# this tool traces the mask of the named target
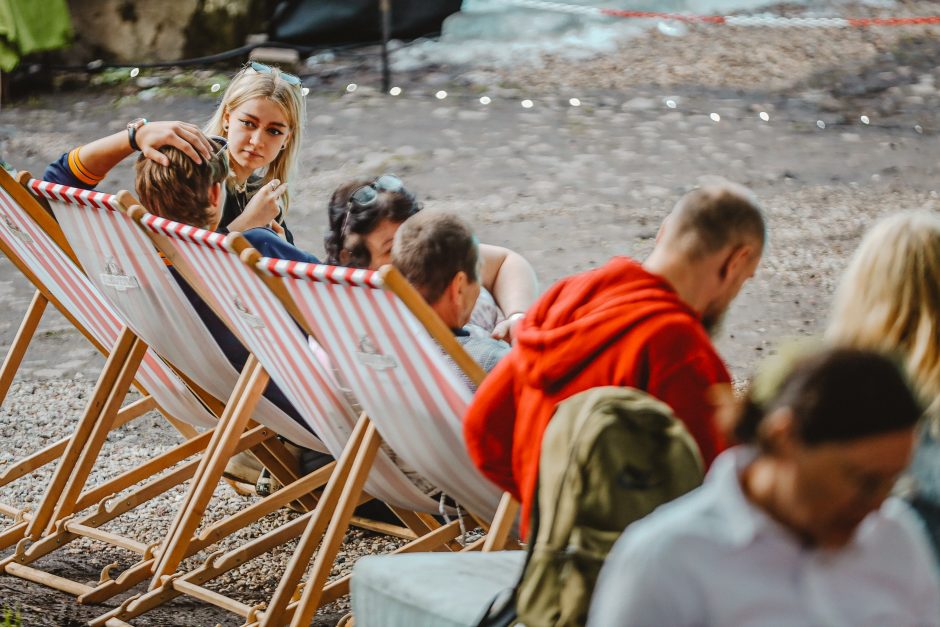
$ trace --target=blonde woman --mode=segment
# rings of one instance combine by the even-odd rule
[[[227,183],[227,197],[218,231],[236,230],[244,231],[254,227],[270,227],[293,244],[293,237],[284,222],[289,203],[288,182],[296,168],[305,117],[305,98],[299,77],[253,61],[235,75],[205,129],[206,135],[226,138],[231,175]],[[146,158],[165,166],[169,163],[160,148],[168,146],[179,148],[198,165],[217,151],[196,125],[178,121],[151,122],[141,117],[130,121],[125,129],[67,152],[49,167],[44,178],[77,187],[93,189],[115,165],[139,150]]]
[[[245,230],[249,228],[268,226],[284,234],[289,242],[293,243],[293,238],[284,221],[289,205],[288,181],[296,169],[306,114],[303,88],[299,77],[260,63],[251,62],[234,76],[215,112],[204,129],[207,135],[218,135],[227,138],[231,176],[227,185],[227,198],[219,230]]]
[[[882,220],[868,232],[852,259],[837,291],[827,338],[836,344],[880,350],[896,354],[905,366],[912,383],[928,410],[910,473],[914,486],[913,504],[926,523],[935,547],[940,553],[940,213],[918,211],[900,213]]]

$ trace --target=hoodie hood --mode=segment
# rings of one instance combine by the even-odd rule
[[[619,256],[595,271],[580,274],[562,280],[545,293],[521,321],[517,330],[517,374],[534,387],[549,391],[564,384],[570,376],[582,370],[599,352],[646,319],[670,312],[688,315],[697,319],[698,315],[682,301],[669,283],[661,277],[650,273],[634,260]]]

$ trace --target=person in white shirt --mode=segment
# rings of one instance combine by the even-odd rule
[[[834,349],[799,360],[767,400],[757,401],[753,392],[738,422],[735,435],[745,444],[726,451],[716,460],[703,486],[630,526],[618,541],[603,567],[592,602],[588,626],[823,626],[940,626],[940,588],[935,564],[923,528],[904,501],[887,497],[899,474],[908,466],[921,409],[897,367],[883,356],[855,349]]]

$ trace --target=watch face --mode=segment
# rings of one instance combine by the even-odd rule
[[[138,129],[147,122],[145,118],[137,118],[128,123],[127,127],[130,128]]]

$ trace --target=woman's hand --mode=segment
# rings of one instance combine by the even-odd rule
[[[534,270],[527,260],[517,253],[505,248],[480,243],[480,254],[483,260],[483,268],[481,278],[483,286],[491,292],[497,305],[505,312],[515,312],[494,328],[493,337],[510,341],[515,340],[514,327],[522,318],[521,312],[526,311],[535,302],[538,292],[538,283]]]
[[[287,237],[286,235],[286,231],[283,226],[280,225],[276,220],[272,220],[268,226],[280,237],[286,241]]]
[[[524,316],[524,313],[518,312],[511,315],[497,324],[491,334],[493,339],[501,340],[511,344],[515,341],[516,337],[515,330],[518,324]]]
[[[231,231],[243,231],[251,228],[269,226],[271,222],[275,220],[280,211],[278,200],[287,190],[287,185],[282,183],[277,179],[273,179],[258,190],[248,203],[241,215],[232,221],[227,227]]]
[[[196,125],[177,121],[148,122],[138,128],[135,134],[135,140],[143,155],[148,159],[164,166],[169,166],[169,158],[158,150],[165,146],[174,146],[186,154],[191,159],[198,164],[208,161],[218,149],[201,131]]]

